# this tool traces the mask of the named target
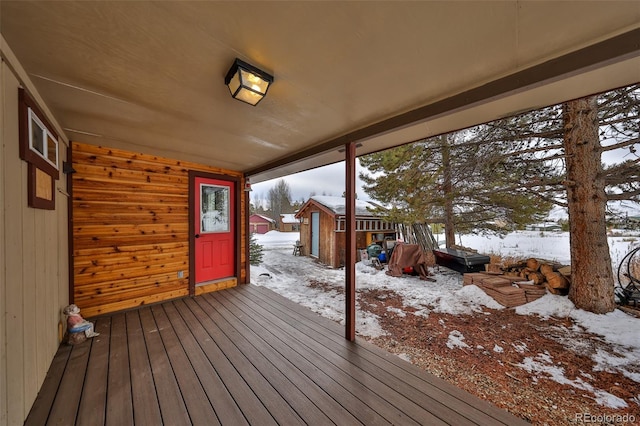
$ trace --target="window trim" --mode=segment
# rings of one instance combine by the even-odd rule
[[[59,153],[58,140],[51,133],[46,126],[34,111],[32,108],[28,107],[28,123],[29,129],[28,136],[29,149],[59,171]],[[44,152],[40,152],[34,145],[33,135],[34,133],[34,123],[41,132],[42,133],[43,147]],[[50,139],[53,143],[55,148],[55,162],[50,161],[49,147],[50,149],[49,143]]]
[[[19,90],[19,136],[20,158],[50,175],[55,180],[59,179],[59,167],[60,159],[58,135],[35,102],[22,87]],[[32,148],[31,131],[31,117],[36,118],[38,123],[43,125],[46,136],[50,136],[55,143],[57,164],[55,165],[47,159],[37,150]],[[47,138],[43,142],[48,143]]]

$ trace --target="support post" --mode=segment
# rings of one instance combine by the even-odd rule
[[[356,143],[349,143],[345,145],[345,154],[346,174],[345,178],[346,236],[345,263],[345,338],[350,341],[355,341],[355,323],[356,311],[355,304],[356,300],[355,285],[356,241],[355,224],[355,202],[356,198],[355,177],[355,159]]]

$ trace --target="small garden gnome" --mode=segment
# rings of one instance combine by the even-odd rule
[[[74,304],[70,304],[62,311],[67,317],[68,344],[76,344],[84,341],[88,338],[100,335],[94,331],[93,323],[86,320],[80,315],[80,309]]]

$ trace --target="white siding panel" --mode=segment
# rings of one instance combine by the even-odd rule
[[[23,286],[25,282],[23,275],[23,210],[22,205],[27,201],[22,196],[26,174],[22,169],[18,148],[18,135],[17,80],[5,70],[5,77],[3,90],[5,94],[3,137],[5,158],[3,170],[5,178],[4,194],[5,220],[5,251],[6,273],[5,281],[6,309],[6,326],[7,362],[6,367],[8,419],[8,425],[18,424],[25,419],[25,386],[24,375],[25,369],[24,356],[25,344],[22,324],[23,318]]]
[[[19,159],[18,108],[18,90],[20,83],[11,69],[3,61],[0,81],[2,94],[0,98],[0,199],[3,207],[0,212],[0,309],[5,315],[0,316],[0,425],[22,425],[43,382],[59,343],[58,329],[61,318],[61,309],[68,304],[68,222],[67,197],[56,189],[56,210],[33,209],[27,206],[27,163]],[[65,174],[61,174],[55,186],[67,193]],[[66,158],[66,146],[60,143],[60,159]]]

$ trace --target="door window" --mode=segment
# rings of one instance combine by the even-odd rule
[[[230,232],[230,201],[229,187],[207,184],[200,184],[200,198],[201,202],[200,219],[201,233],[209,233]]]

